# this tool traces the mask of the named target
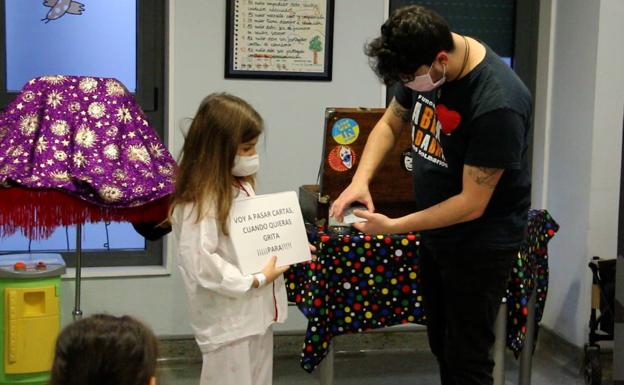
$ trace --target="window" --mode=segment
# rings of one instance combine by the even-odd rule
[[[47,19],[62,11],[55,6],[47,7],[44,3],[54,3],[54,0],[43,3],[37,1],[5,0],[6,40],[6,88],[10,91],[19,91],[28,80],[42,75],[59,74],[85,75],[117,78],[131,91],[136,91],[136,0],[96,2],[89,2],[82,12],[78,6],[76,14],[66,13],[54,20]]]
[[[160,137],[164,139],[164,102],[165,6],[165,0],[116,0],[83,2],[52,0],[0,0],[0,72],[0,109],[5,107],[29,79],[44,75],[67,74],[117,78],[132,92]],[[137,233],[129,223],[103,222],[83,225],[83,266],[113,266],[162,265],[162,241],[149,242]],[[75,227],[57,229],[50,238],[40,241],[31,241],[18,233],[0,241],[0,252],[54,251],[62,254],[69,266],[73,265],[75,254]]]
[[[475,0],[471,1],[455,0],[442,2],[433,0],[390,0],[390,13],[403,6],[415,4],[425,6],[432,9],[441,15],[450,24],[452,31],[475,37],[482,40],[510,64],[514,55],[514,38],[516,0]]]

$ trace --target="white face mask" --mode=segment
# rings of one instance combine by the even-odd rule
[[[443,75],[438,81],[434,83],[430,74],[433,65],[431,65],[429,70],[427,74],[416,76],[412,81],[405,83],[405,86],[409,88],[418,92],[427,92],[431,91],[440,86],[445,82],[446,78],[446,65],[443,65]]]
[[[252,156],[241,156],[237,155],[235,156],[234,165],[232,169],[232,173],[234,176],[241,177],[249,176],[256,173],[259,169],[259,157],[257,154]]]

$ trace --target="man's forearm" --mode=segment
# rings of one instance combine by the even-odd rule
[[[386,155],[393,146],[396,141],[392,128],[381,119],[376,125],[369,136],[356,172],[353,178],[353,182],[360,182],[368,185],[373,177],[377,169],[384,159]]]
[[[479,218],[483,212],[483,207],[473,204],[465,195],[460,193],[438,204],[417,212],[396,219],[394,233],[404,233],[414,231],[428,230],[450,226],[459,223],[470,221]]]

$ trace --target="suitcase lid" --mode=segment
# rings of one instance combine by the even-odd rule
[[[320,173],[320,196],[328,195],[333,202],[349,184],[356,170],[369,135],[375,125],[385,112],[385,108],[326,108],[323,155]],[[414,202],[411,169],[411,136],[409,130],[403,130],[397,142],[377,171],[370,185],[370,189],[376,211],[392,216],[403,215],[413,212]]]

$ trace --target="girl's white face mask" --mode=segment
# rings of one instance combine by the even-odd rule
[[[405,83],[405,86],[415,91],[420,92],[428,92],[433,90],[439,87],[445,82],[446,78],[446,65],[443,65],[443,75],[437,82],[433,82],[432,78],[430,74],[433,65],[431,65],[427,74],[416,76],[412,81]]]
[[[234,165],[232,169],[232,174],[237,177],[244,177],[252,175],[256,173],[259,169],[259,157],[257,154],[252,156],[241,156],[237,155],[235,156]]]

